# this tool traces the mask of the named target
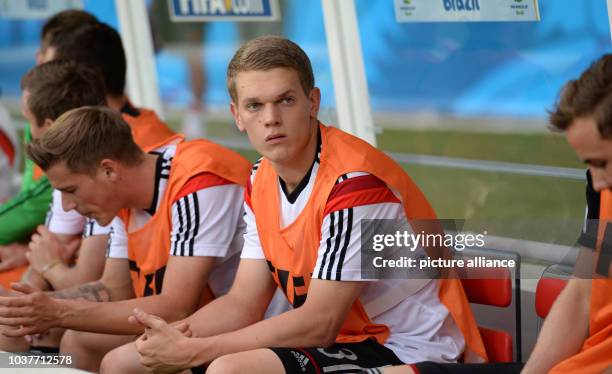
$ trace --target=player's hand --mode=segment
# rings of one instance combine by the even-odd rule
[[[67,251],[59,239],[44,226],[40,225],[37,229],[37,233],[33,234],[29,246],[30,252],[26,255],[31,265],[37,272],[42,273],[55,263],[64,262],[64,255]]]
[[[28,261],[26,257],[27,246],[17,243],[6,245],[0,245],[0,271],[8,271],[14,269],[18,267],[27,265]]]
[[[186,369],[192,366],[193,355],[189,348],[189,337],[191,333],[187,324],[183,322],[173,326],[167,323],[162,319],[156,316],[144,312],[138,309],[134,309],[132,323],[139,322],[145,329],[145,333],[138,338],[135,343],[136,348],[140,355],[140,363],[148,369],[156,373],[172,373]]]
[[[21,293],[21,295],[13,296],[0,297],[0,325],[10,326],[14,328],[5,329],[2,333],[6,336],[13,337],[18,337],[30,334],[42,333],[53,327],[58,327],[60,324],[62,308],[58,301],[43,292],[37,290],[31,286],[23,283],[12,283],[13,290]]]

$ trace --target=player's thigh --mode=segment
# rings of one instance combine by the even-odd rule
[[[60,352],[64,353],[83,352],[89,352],[93,354],[102,355],[115,348],[127,343],[135,340],[135,335],[119,335],[103,334],[71,330],[67,330],[62,338],[60,348]]]
[[[206,372],[208,374],[243,373],[258,373],[281,374],[286,372],[278,356],[271,349],[257,349],[254,350],[236,353],[223,356],[216,359],[210,364]]]
[[[140,357],[136,349],[134,342],[130,342],[113,349],[104,356],[100,368],[100,373],[142,373],[146,371],[146,368],[140,365]]]

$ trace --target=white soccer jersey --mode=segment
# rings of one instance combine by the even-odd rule
[[[404,362],[411,363],[423,361],[456,362],[465,348],[465,341],[448,310],[438,299],[438,281],[423,279],[386,279],[369,281],[359,297],[371,321],[389,326],[391,333],[385,344]],[[400,219],[405,217],[399,194],[392,191],[397,201],[354,206],[338,211],[333,211],[324,217],[321,229],[321,239],[315,268],[311,277],[317,279],[340,281],[364,281],[361,277],[361,219]],[[281,225],[286,228],[299,216],[308,201],[319,169],[320,149],[311,169],[291,194],[287,194],[284,182],[280,178],[278,184],[281,207]],[[249,206],[245,202],[245,245],[242,252],[242,258],[265,259],[257,231],[255,217]],[[330,195],[330,201],[335,190],[349,189],[353,192],[363,190],[374,184],[384,183],[372,175],[357,171],[340,177]],[[258,163],[255,163],[251,177],[251,183],[255,181]],[[404,293],[398,293],[396,289],[402,289]]]
[[[225,294],[231,285],[239,260],[239,255],[243,242],[242,234],[245,226],[242,216],[243,186],[226,183],[200,189],[186,195],[172,204],[172,223],[170,256],[208,256],[218,258],[218,262],[209,278],[209,284],[215,295]],[[155,213],[166,190],[176,146],[156,150],[159,155],[156,174],[156,193],[149,209],[136,209],[132,211],[133,225],[130,229],[135,230],[145,225]],[[112,230],[108,256],[112,258],[128,258],[128,245],[124,222],[117,216],[111,224]],[[201,178],[211,178],[208,174]]]

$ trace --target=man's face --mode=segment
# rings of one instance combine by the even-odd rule
[[[112,181],[108,171],[101,167],[99,168],[94,176],[70,171],[63,161],[55,164],[46,170],[46,174],[53,187],[61,192],[63,210],[68,211],[74,209],[82,215],[95,219],[100,225],[104,226],[111,222],[118,212],[121,207],[115,194],[115,183]]]
[[[42,137],[47,131],[51,125],[52,121],[48,120],[41,124],[37,122],[36,118],[30,110],[28,105],[29,93],[28,89],[22,92],[21,103],[21,110],[23,115],[30,124],[31,126],[31,133],[33,139],[38,139]]]
[[[237,103],[232,102],[231,110],[237,125],[241,131],[246,131],[251,143],[260,154],[275,163],[291,166],[297,159],[304,157],[308,144],[317,128],[317,118],[320,100],[320,91],[315,87],[307,96],[302,88],[297,74],[294,70],[285,68],[276,68],[265,71],[249,71],[239,73],[236,78]]]
[[[566,136],[569,144],[576,152],[580,159],[587,164],[592,176],[593,184],[593,188],[597,191],[601,191],[605,189],[612,188],[612,140],[602,138],[597,128],[596,123],[592,116],[576,118],[567,131]]]

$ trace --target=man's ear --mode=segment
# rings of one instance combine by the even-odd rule
[[[236,125],[238,129],[242,132],[246,131],[245,130],[243,126],[241,125],[240,114],[239,116],[237,105],[232,101],[230,104],[230,110],[234,119]]]
[[[41,126],[40,127],[46,132],[50,127],[53,123],[54,121],[48,118],[46,118],[43,122]]]
[[[314,87],[310,92],[309,96],[309,100],[311,105],[310,112],[310,116],[313,118],[318,118],[319,109],[320,109],[321,96],[321,92],[319,88],[318,87]]]
[[[111,182],[116,182],[119,178],[119,165],[117,161],[110,159],[103,159],[99,165],[98,171],[98,175],[104,180]]]

